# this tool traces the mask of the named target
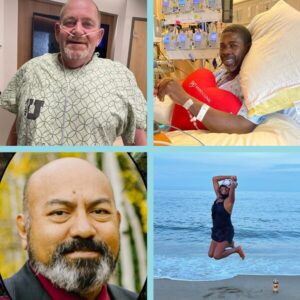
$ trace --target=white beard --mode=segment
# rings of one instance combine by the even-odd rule
[[[86,49],[80,52],[78,51],[70,50],[66,44],[64,47],[64,52],[66,56],[69,60],[79,60],[83,59],[87,57],[89,53],[88,49]]]

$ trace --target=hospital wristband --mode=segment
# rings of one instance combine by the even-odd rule
[[[191,109],[190,108],[194,103],[192,99],[188,99],[182,106],[187,110]]]
[[[209,106],[206,104],[202,104],[202,105],[199,111],[197,116],[193,117],[191,120],[191,122],[195,122],[197,120],[201,122],[202,122],[202,121],[204,118],[206,114],[210,107],[211,106]]]

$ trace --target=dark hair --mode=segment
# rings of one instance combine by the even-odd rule
[[[233,24],[228,26],[223,30],[222,34],[228,32],[236,33],[239,34],[243,41],[245,45],[251,45],[252,41],[251,33],[249,31],[245,26],[237,24]]]
[[[219,191],[221,188],[222,187],[226,187],[224,188],[231,189],[229,187],[223,184],[222,183],[219,187]]]

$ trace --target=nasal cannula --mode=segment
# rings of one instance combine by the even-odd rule
[[[90,33],[85,33],[81,35],[76,35],[68,31],[63,27],[65,26],[60,25],[60,29],[71,36],[72,37],[78,36],[79,37],[83,37],[93,34],[97,33],[102,29],[99,29],[94,31],[88,32]]]

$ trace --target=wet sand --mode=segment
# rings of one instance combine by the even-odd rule
[[[154,300],[198,300],[202,299],[206,300],[219,299],[231,300],[236,299],[275,300],[300,300],[300,276],[278,276],[274,275],[270,276],[248,275],[241,275],[230,279],[214,281],[186,281],[163,279],[154,279]],[[272,283],[275,278],[279,281],[279,293],[272,293]]]

